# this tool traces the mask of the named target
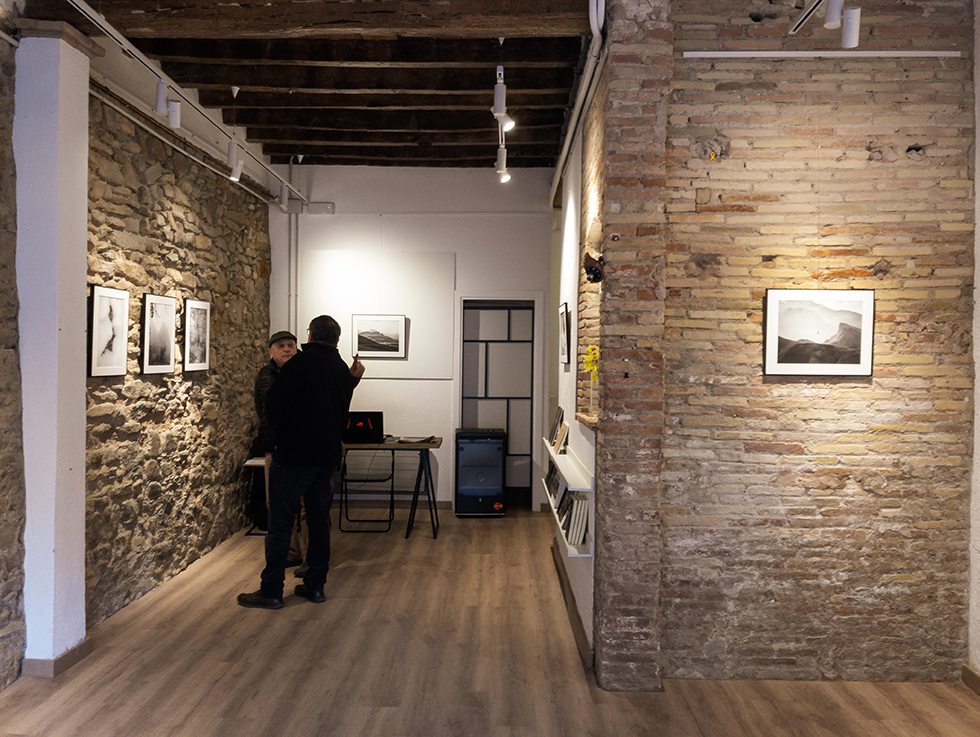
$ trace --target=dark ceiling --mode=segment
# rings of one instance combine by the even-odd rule
[[[497,123],[490,111],[498,64],[504,67],[508,112],[519,124],[507,136],[508,168],[554,166],[583,53],[590,35],[587,0],[445,0],[437,3],[394,0],[321,1],[269,0],[253,5],[176,0],[141,2],[134,0],[92,0],[92,7],[146,56],[161,63],[163,71],[184,89],[197,89],[202,106],[221,109],[224,123],[245,128],[248,142],[260,144],[273,164],[287,163],[292,155],[303,154],[303,164],[402,166],[486,167],[494,164],[498,142]],[[67,21],[91,36],[100,35],[67,0],[28,0],[24,15],[31,19]]]

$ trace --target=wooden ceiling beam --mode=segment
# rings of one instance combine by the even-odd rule
[[[366,38],[425,37],[472,38],[572,36],[589,34],[588,4],[582,0],[444,0],[438,3],[403,0],[323,0],[316,2],[301,0],[266,0],[253,4],[208,3],[197,0],[172,0],[159,4],[136,0],[100,0],[95,7],[109,23],[128,38],[153,37],[214,39],[219,38]],[[24,13],[26,17],[44,20],[64,20],[82,28],[80,13],[63,0],[28,0]]]
[[[396,96],[372,91],[358,94],[342,92],[290,92],[254,90],[243,84],[236,98],[232,96],[230,87],[213,88],[203,85],[197,87],[199,104],[209,108],[266,109],[294,110],[304,108],[368,110],[472,110],[487,111],[493,102],[490,90],[449,94],[439,93],[404,93]],[[566,89],[560,90],[508,91],[508,108],[512,111],[530,109],[565,108],[569,103],[570,92]]]
[[[279,114],[271,110],[237,110],[232,114],[225,109],[223,119],[224,124],[256,128],[288,128],[315,130],[394,131],[445,130],[449,128],[456,130],[497,130],[497,125],[490,112],[466,111],[453,114],[450,119],[443,111],[411,111],[401,112],[379,111],[341,110],[328,111],[311,109],[304,111],[291,111],[287,114]],[[561,125],[564,119],[564,110],[527,110],[516,116],[518,129],[508,134],[508,138],[516,134],[519,129],[524,127]]]
[[[391,93],[408,92],[467,92],[485,90],[491,103],[496,74],[495,68],[477,69],[445,69],[363,68],[338,69],[300,65],[285,67],[254,66],[244,67],[225,64],[205,64],[164,63],[163,69],[176,83],[189,88],[196,88],[205,79],[209,88],[239,86],[299,91],[303,90],[385,92]],[[570,89],[571,75],[568,69],[518,69],[504,74],[508,91],[518,91]]]
[[[426,143],[433,145],[498,145],[498,137],[495,130],[473,130],[405,131],[321,131],[285,127],[278,129],[246,128],[248,142],[271,146],[287,144],[291,146],[300,145],[351,145],[392,146],[415,145]],[[522,131],[520,136],[508,134],[507,144],[518,146],[538,145],[553,149],[559,132],[555,126],[547,127],[543,126]],[[265,152],[272,150],[266,147]]]
[[[206,45],[195,39],[153,38],[133,39],[133,45],[150,58],[162,60],[230,63],[234,60],[250,63],[274,63],[289,62],[317,65],[404,65],[414,67],[433,65],[454,66],[481,66],[501,64],[506,66],[537,65],[565,67],[574,65],[582,51],[583,41],[581,37],[543,38],[508,39],[502,46],[497,39],[410,38],[396,41],[343,39],[325,40],[297,39],[234,40],[230,39],[210,39]]]

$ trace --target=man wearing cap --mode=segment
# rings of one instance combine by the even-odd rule
[[[252,457],[260,457],[272,453],[275,448],[275,434],[269,424],[266,411],[266,400],[268,392],[284,364],[297,353],[297,339],[291,332],[283,330],[275,333],[269,339],[269,362],[260,369],[255,378],[253,394],[255,407],[259,420],[258,434],[253,443],[251,453]],[[254,476],[253,491],[253,507],[256,513],[256,526],[262,529],[266,529],[267,505],[267,491],[265,487],[265,477],[261,470]],[[298,533],[294,529],[290,546],[290,565],[298,565],[302,563],[303,555],[303,546]]]

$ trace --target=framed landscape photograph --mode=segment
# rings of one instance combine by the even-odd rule
[[[559,359],[561,364],[567,364],[570,362],[569,327],[569,315],[567,303],[562,303],[559,308]]]
[[[406,317],[402,315],[380,315],[356,314],[352,317],[352,351],[362,359],[376,359],[381,358],[402,359],[406,357]]]
[[[127,374],[127,362],[130,295],[128,291],[98,286],[92,286],[92,318],[90,334],[90,376],[120,376]]]
[[[208,370],[209,366],[210,320],[210,303],[206,302],[187,299],[184,304],[185,309],[184,362],[184,371]]]
[[[149,294],[144,295],[142,368],[143,374],[154,374],[173,373],[175,369],[176,305],[176,298]]]
[[[868,376],[872,375],[872,361],[874,314],[874,290],[816,290],[770,289],[766,293],[764,341],[764,374],[769,375]]]

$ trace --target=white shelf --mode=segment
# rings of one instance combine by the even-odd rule
[[[548,490],[544,479],[542,483],[545,487],[545,495],[547,499],[558,530],[557,540],[563,556],[571,558],[594,558],[594,540],[593,535],[594,523],[594,477],[574,456],[568,453],[556,454],[546,438],[542,438],[551,459],[568,485],[568,493],[575,492],[587,494],[589,501],[589,511],[586,538],[582,545],[570,545],[561,526],[554,500]]]
[[[594,491],[594,477],[576,457],[569,453],[556,454],[553,448],[546,438],[541,438],[550,457],[568,484],[570,490],[590,492]]]

